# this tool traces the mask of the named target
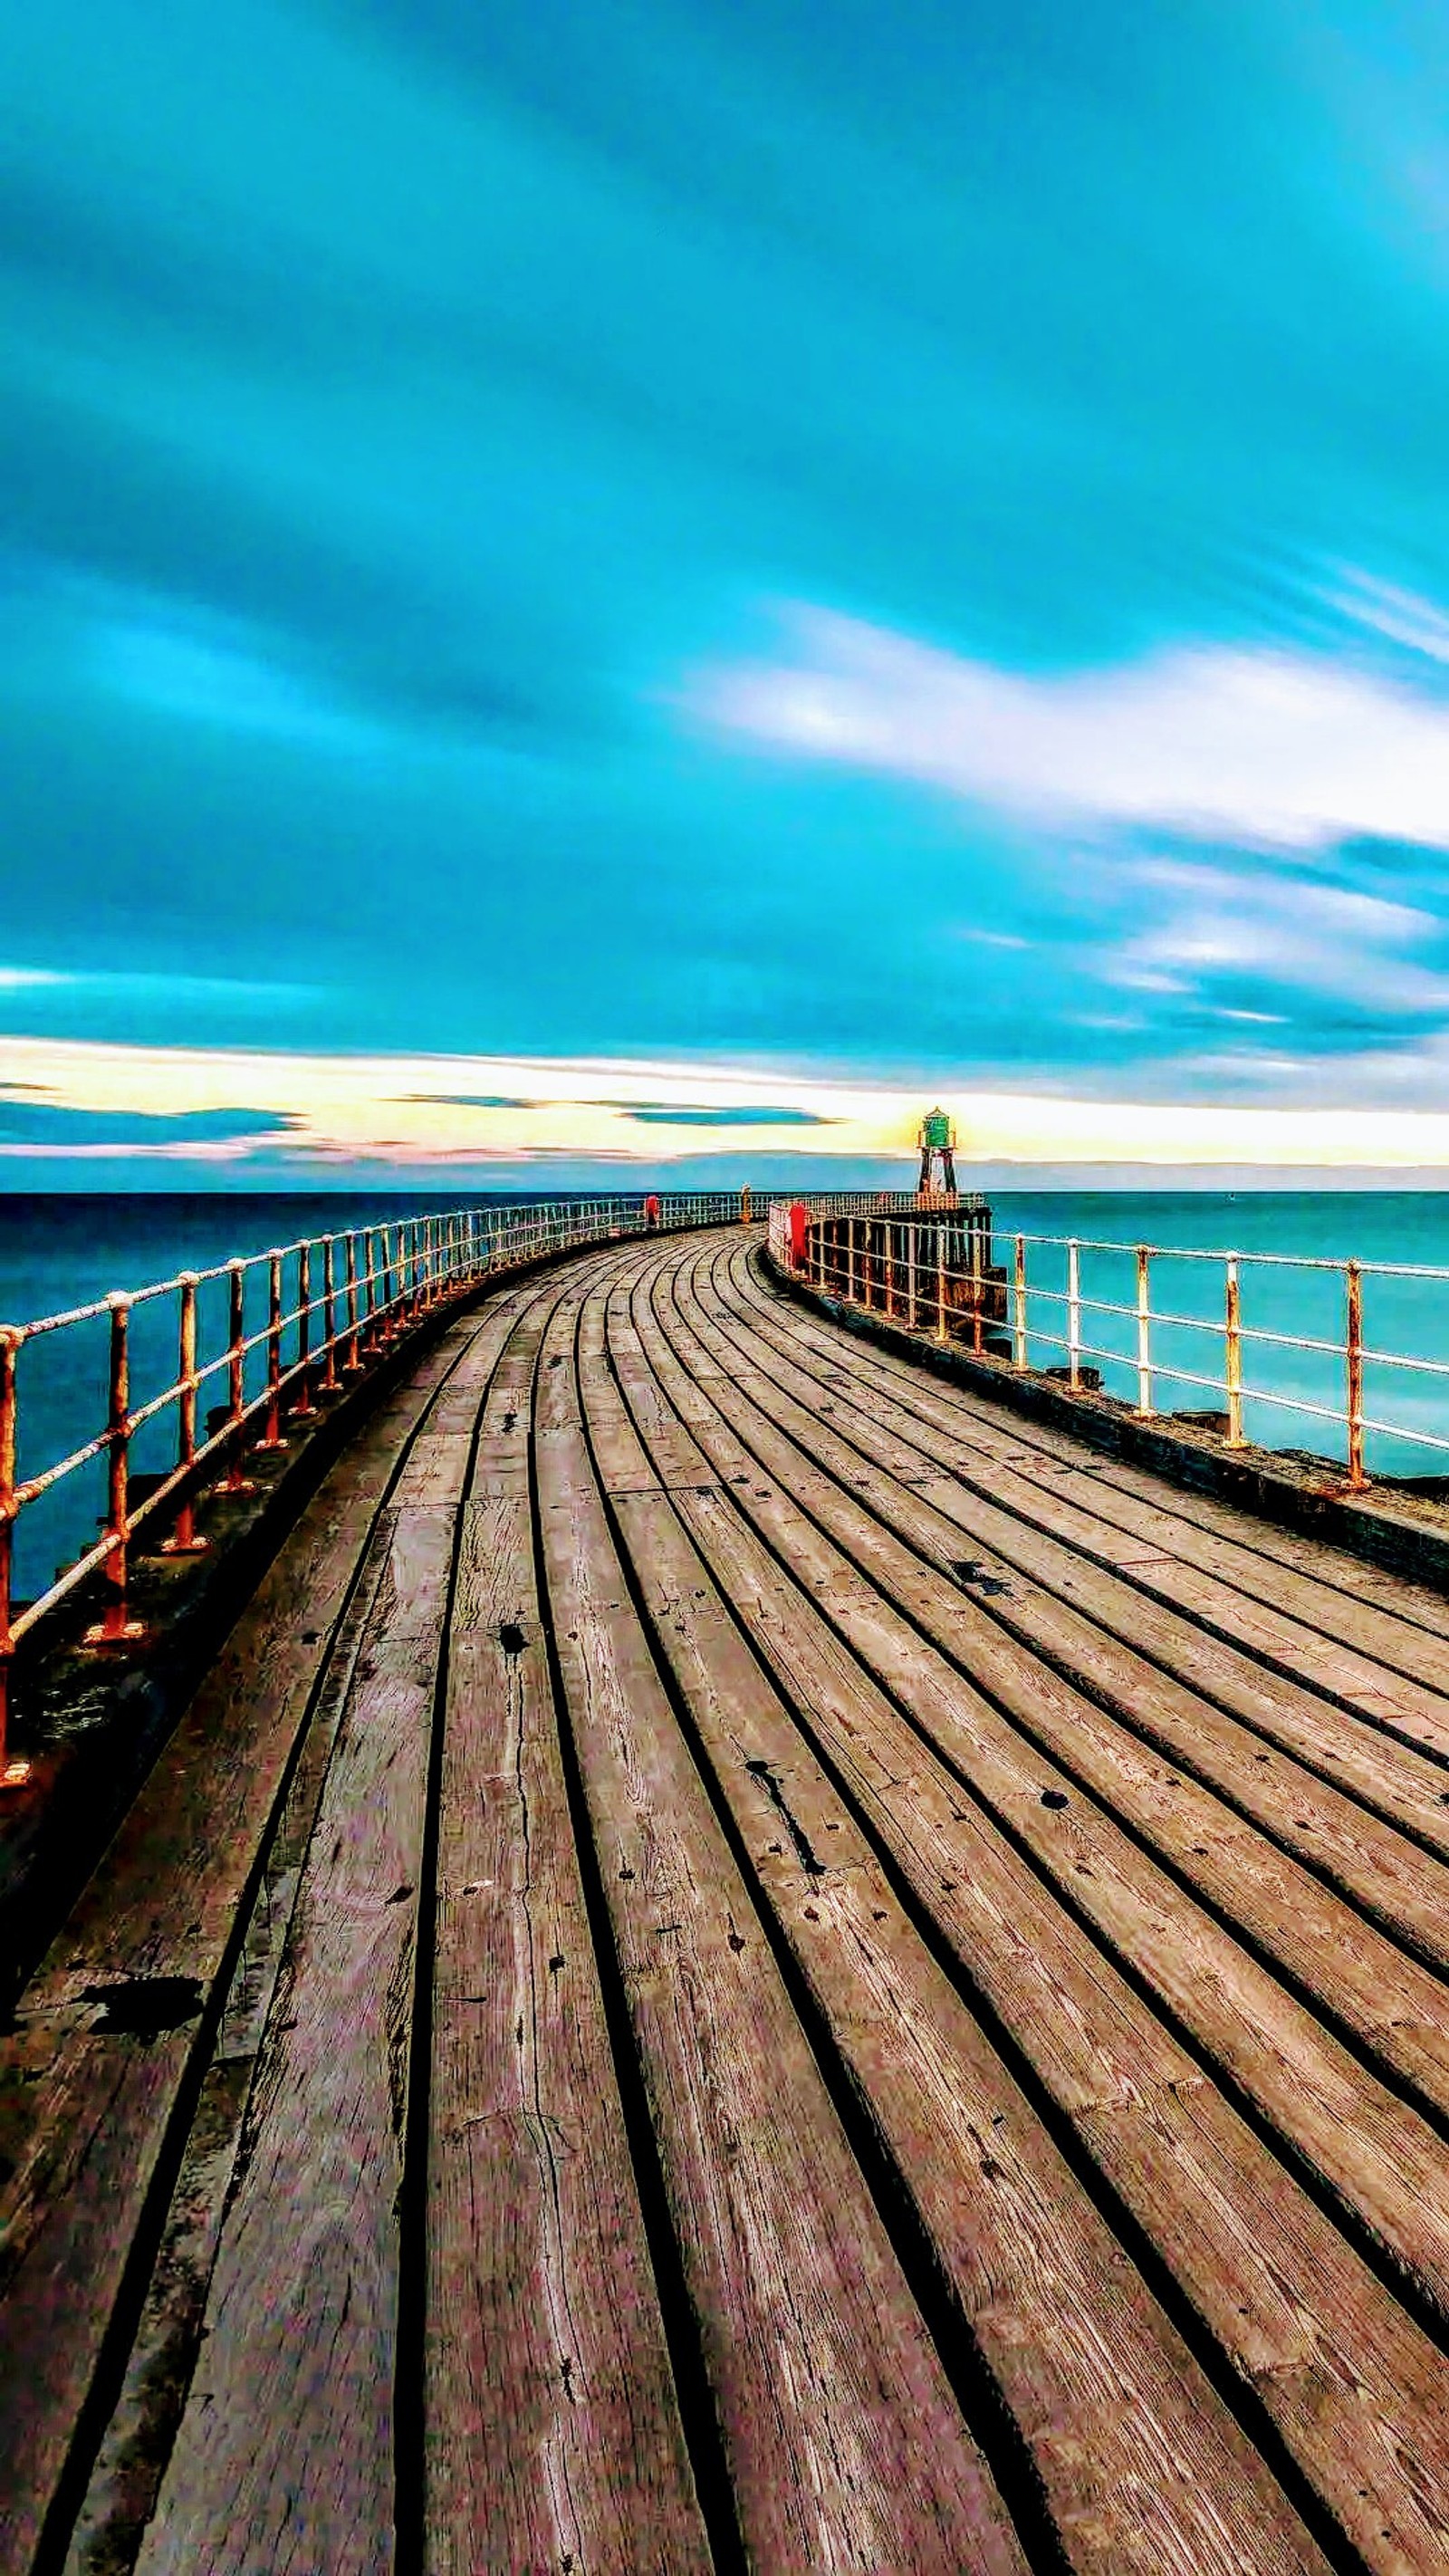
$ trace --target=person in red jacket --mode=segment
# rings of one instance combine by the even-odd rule
[[[646,1231],[658,1230],[660,1219],[660,1201],[656,1194],[651,1193],[645,1197],[644,1211]]]

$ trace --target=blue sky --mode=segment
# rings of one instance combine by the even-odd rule
[[[0,195],[0,866],[0,1179],[141,1177],[150,1151],[244,1175],[507,1162],[540,1141],[506,1119],[533,1059],[574,1067],[573,1095],[678,1102],[689,1118],[633,1117],[609,1153],[694,1155],[710,1144],[748,1150],[750,1102],[774,1107],[762,1147],[816,1149],[833,1084],[889,1110],[941,1088],[969,1123],[976,1095],[1206,1112],[1299,1118],[1303,1160],[1328,1160],[1340,1109],[1406,1119],[1435,1163],[1449,1064],[1449,37],[1440,10],[1268,0],[1154,11],[1029,0],[476,7],[475,0],[49,0],[0,27],[8,147]],[[372,1066],[379,1113],[325,1133],[312,1113],[340,1064]],[[394,1135],[400,1063],[451,1119]]]

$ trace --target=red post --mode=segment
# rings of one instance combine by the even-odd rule
[[[31,1762],[8,1754],[8,1726],[10,1714],[10,1680],[13,1663],[12,1606],[13,1535],[18,1509],[16,1489],[17,1435],[16,1360],[21,1334],[9,1328],[0,1328],[0,1790],[23,1788],[31,1778]]]
[[[197,1275],[185,1272],[180,1278],[180,1307],[178,1337],[178,1468],[184,1472],[193,1466],[196,1452],[197,1340]],[[180,1555],[205,1552],[209,1541],[197,1534],[194,1524],[194,1494],[189,1483],[183,1485],[181,1502],[172,1535],[162,1543],[161,1554]]]
[[[129,1299],[119,1294],[110,1300],[111,1322],[107,1438],[108,1456],[108,1501],[105,1529],[110,1545],[102,1570],[105,1603],[100,1620],[85,1632],[85,1644],[111,1647],[143,1636],[143,1623],[129,1619],[127,1598],[129,1519],[128,1499],[130,1419],[129,1408]]]

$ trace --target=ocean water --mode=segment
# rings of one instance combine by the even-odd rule
[[[1345,1299],[1343,1270],[1255,1266],[1254,1253],[1286,1261],[1404,1264],[1449,1272],[1449,1192],[1172,1192],[1147,1193],[992,1193],[997,1259],[1010,1269],[1015,1232],[1026,1234],[1033,1364],[1061,1362],[1065,1325],[1066,1237],[1080,1240],[1083,1295],[1130,1309],[1135,1303],[1135,1244],[1245,1255],[1241,1277],[1247,1436],[1269,1446],[1343,1457],[1343,1426],[1295,1406],[1342,1406],[1342,1356],[1252,1341],[1254,1330],[1342,1343]],[[409,1197],[390,1194],[0,1196],[0,1320],[19,1322],[302,1237],[486,1200],[476,1192]],[[21,1350],[20,1475],[35,1474],[97,1433],[105,1411],[106,1328],[103,1320]],[[1222,1377],[1222,1264],[1172,1258],[1168,1251],[1153,1264],[1153,1313],[1187,1320],[1153,1324],[1154,1400],[1161,1410],[1216,1406],[1222,1398],[1192,1379]],[[1366,1411],[1393,1428],[1368,1434],[1370,1469],[1399,1476],[1449,1474],[1449,1452],[1405,1436],[1415,1430],[1449,1443],[1449,1380],[1368,1361]],[[22,1515],[17,1549],[16,1594],[35,1593],[95,1535],[104,1503],[102,1464],[95,1461]],[[1363,1285],[1368,1349],[1449,1362],[1449,1280],[1389,1280],[1368,1274]],[[166,1300],[133,1316],[132,1407],[141,1405],[175,1374],[175,1305]],[[1135,1399],[1135,1317],[1086,1310],[1082,1330],[1110,1392]],[[164,1469],[174,1458],[174,1415],[138,1433],[132,1460],[138,1472]],[[224,1342],[224,1286],[202,1291],[202,1354]],[[257,1279],[247,1329],[260,1325],[265,1285]],[[220,1402],[225,1386],[215,1379],[201,1401]],[[254,1355],[248,1391],[260,1383],[261,1354]]]
[[[1147,1193],[1003,1194],[993,1199],[997,1259],[1011,1268],[1014,1232],[1026,1235],[1028,1285],[1060,1293],[1028,1299],[1029,1320],[1043,1328],[1028,1341],[1033,1365],[1050,1365],[1064,1356],[1045,1336],[1063,1332],[1067,1253],[1030,1237],[1078,1238],[1082,1294],[1110,1305],[1136,1308],[1136,1244],[1168,1248],[1151,1263],[1153,1308],[1153,1322],[1154,1402],[1161,1410],[1219,1407],[1225,1398],[1193,1378],[1223,1379],[1226,1276],[1222,1262],[1172,1256],[1207,1251],[1240,1255],[1245,1433],[1252,1442],[1343,1460],[1345,1427],[1308,1408],[1345,1407],[1346,1261],[1361,1263],[1365,1351],[1449,1363],[1449,1279],[1378,1276],[1373,1264],[1449,1273],[1449,1192],[1151,1192]],[[1368,1431],[1365,1450],[1371,1472],[1404,1477],[1449,1475],[1449,1373],[1442,1378],[1369,1357],[1364,1372],[1365,1415],[1389,1428]],[[1081,1327],[1110,1393],[1136,1400],[1136,1315],[1088,1312]],[[1292,1336],[1336,1346],[1327,1352],[1254,1339],[1255,1334]]]

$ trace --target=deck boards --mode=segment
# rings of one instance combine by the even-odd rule
[[[527,1457],[532,1377],[547,1314],[540,1308],[513,1340],[489,1389],[462,1526],[449,1651],[440,1805],[429,2174],[425,2564],[439,2576],[469,2576],[476,2567],[636,2566],[650,2574],[710,2565],[621,2110],[569,1810],[534,1561]]]
[[[30,1989],[5,2044],[0,2275],[0,2576],[362,2571],[1048,2568],[1181,2576],[1445,2576],[1449,2546],[1449,1603],[927,1376],[780,1297],[739,1229],[599,1251],[457,1317],[319,1489]]]

